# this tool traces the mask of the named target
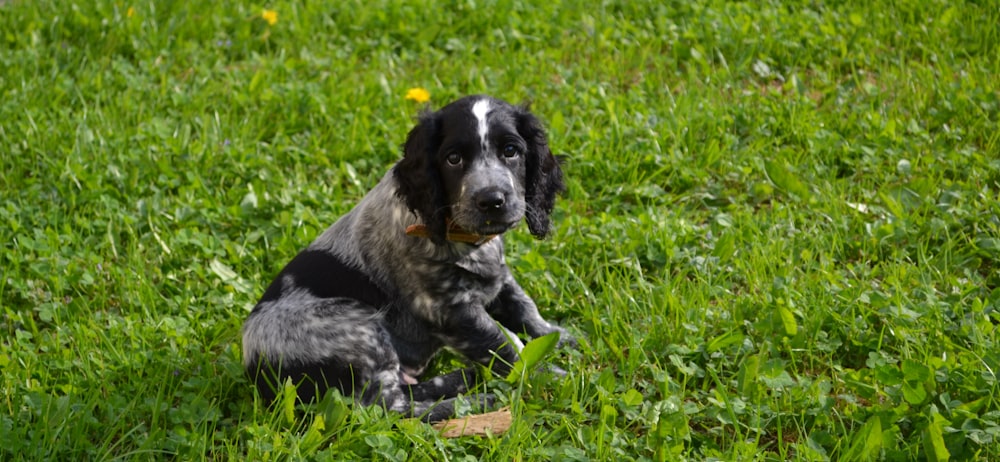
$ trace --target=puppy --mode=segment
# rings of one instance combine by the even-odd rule
[[[430,421],[445,420],[454,414],[454,397],[467,391],[480,368],[473,366],[421,382],[417,380],[440,349],[445,346],[500,376],[507,375],[522,346],[515,333],[525,333],[533,338],[558,331],[563,345],[576,343],[565,330],[544,320],[530,297],[524,293],[505,264],[502,235],[523,220],[536,238],[546,237],[556,196],[564,187],[559,162],[551,152],[539,120],[525,109],[487,96],[466,96],[434,112],[425,112],[405,140],[404,156],[352,210],[343,216],[285,266],[256,305],[243,327],[243,355],[245,367],[265,400],[270,401],[288,378],[298,385],[298,398],[308,403],[332,387],[366,405],[376,404],[400,413]]]

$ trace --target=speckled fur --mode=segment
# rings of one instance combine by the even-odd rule
[[[524,219],[533,235],[542,238],[549,232],[549,218],[556,194],[563,188],[559,162],[551,153],[538,120],[525,109],[485,96],[468,96],[437,111],[425,113],[407,138],[403,159],[350,211],[324,232],[280,273],[248,318],[243,329],[244,364],[265,400],[273,399],[282,382],[289,378],[298,383],[299,397],[308,402],[333,387],[365,404],[379,404],[391,410],[435,422],[452,416],[455,396],[466,392],[477,371],[475,366],[413,384],[441,348],[447,347],[501,375],[506,374],[522,346],[512,332],[538,337],[559,330],[562,343],[575,343],[565,330],[544,320],[505,264],[503,239],[497,238],[478,246],[445,240],[446,220],[478,234],[500,234]],[[414,224],[426,224],[431,239],[405,235],[405,228]],[[479,401],[489,404],[489,396],[479,396]]]

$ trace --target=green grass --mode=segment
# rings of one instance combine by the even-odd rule
[[[308,1],[242,2],[8,0],[0,6],[0,460],[284,460],[288,459],[487,460],[995,460],[1000,458],[1000,129],[1000,11],[993,1],[736,2],[418,1]],[[513,101],[528,101],[549,128],[552,145],[567,156],[568,192],[558,206],[553,238],[536,243],[522,228],[509,236],[510,264],[545,313],[585,338],[580,350],[550,357],[570,372],[564,380],[535,376],[512,386],[498,380],[489,387],[514,408],[515,426],[502,437],[442,439],[428,426],[332,398],[306,414],[262,409],[241,369],[239,332],[244,316],[282,265],[364,194],[400,155],[399,146],[421,106],[402,98],[410,87],[427,87],[435,107],[463,94],[485,92]],[[279,14],[272,26],[260,17],[265,7]]]

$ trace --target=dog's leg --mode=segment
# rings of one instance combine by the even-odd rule
[[[411,400],[412,409],[410,415],[421,418],[424,422],[435,422],[455,417],[457,396],[468,391],[476,381],[479,375],[475,366],[459,370],[416,384],[406,387]],[[463,397],[472,403],[475,408],[485,409],[493,407],[496,398],[491,394],[474,394]]]
[[[508,275],[499,295],[488,307],[489,314],[506,328],[518,333],[526,333],[533,338],[548,334],[556,331],[560,332],[559,345],[575,347],[577,343],[574,337],[561,327],[550,323],[541,316],[535,303],[523,290],[517,283],[512,276]]]
[[[438,337],[444,344],[460,353],[468,359],[487,367],[497,376],[504,377],[510,372],[512,366],[518,359],[517,347],[495,320],[482,308],[465,307],[460,309],[450,309],[456,315],[447,320],[447,326],[438,333]]]
[[[490,394],[475,394],[466,396],[463,398],[452,398],[434,402],[414,402],[412,410],[411,417],[418,417],[423,421],[428,423],[437,422],[456,417],[456,405],[458,400],[465,399],[473,404],[473,408],[482,409],[488,409],[495,406],[495,397]]]
[[[454,417],[455,412],[456,396],[467,391],[478,375],[475,368],[467,368],[412,385],[403,385],[397,373],[382,372],[376,375],[362,394],[361,404],[378,404],[391,411],[397,412],[408,417],[416,417],[426,422],[435,422]],[[483,408],[491,407],[496,399],[490,394],[474,394],[464,398]]]
[[[473,366],[436,377],[426,381],[407,386],[405,390],[413,401],[433,401],[445,398],[452,398],[460,394],[468,391],[478,378],[478,371]]]

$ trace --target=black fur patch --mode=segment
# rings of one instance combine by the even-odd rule
[[[279,300],[284,290],[283,282],[284,276],[292,276],[296,288],[305,288],[316,297],[323,298],[343,297],[355,299],[374,307],[385,306],[391,298],[367,276],[359,270],[348,265],[331,253],[314,250],[305,250],[298,254],[278,275],[262,296],[260,302]]]
[[[330,388],[337,388],[346,396],[351,396],[355,390],[361,391],[367,384],[363,383],[355,375],[350,366],[337,365],[331,362],[324,364],[316,363],[297,365],[283,365],[276,368],[266,362],[257,361],[257,373],[251,374],[262,399],[266,403],[272,403],[280,393],[283,386],[283,380],[291,379],[292,383],[297,386],[297,397],[305,403],[316,401]],[[356,394],[365,402],[373,402],[377,396],[377,390],[364,389],[362,393]]]

